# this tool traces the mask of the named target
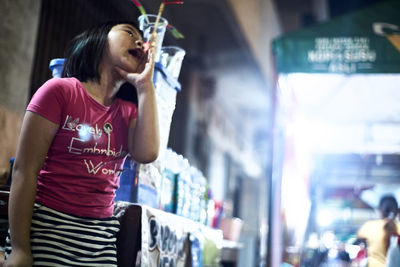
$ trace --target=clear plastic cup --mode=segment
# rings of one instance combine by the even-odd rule
[[[182,64],[183,59],[186,53],[185,50],[179,47],[175,46],[165,46],[161,48],[160,61],[164,68],[170,72],[176,80],[179,76]]]
[[[143,33],[143,40],[146,42],[150,42],[151,40],[155,25],[157,17],[157,15],[149,14],[145,14],[138,17],[139,24],[139,28]],[[155,50],[154,52],[155,62],[159,62],[160,54],[160,52],[166,29],[168,22],[165,18],[161,17],[160,17],[156,30]]]

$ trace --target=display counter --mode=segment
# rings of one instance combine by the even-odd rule
[[[117,240],[118,262],[118,266],[125,267],[140,266],[220,266],[223,238],[222,231],[217,229],[213,229],[183,217],[145,206],[126,202],[117,202],[115,205],[115,214],[120,221],[121,227]]]
[[[117,258],[119,267],[145,266],[152,267],[166,266],[185,267],[206,266],[210,267],[229,266],[237,266],[237,260],[238,252],[242,246],[236,242],[223,240],[222,230],[211,228],[186,218],[146,206],[118,200],[115,204],[115,215],[118,219],[120,223],[120,230],[117,237]],[[0,190],[0,213],[3,247],[8,227],[8,206],[9,186],[5,190]]]

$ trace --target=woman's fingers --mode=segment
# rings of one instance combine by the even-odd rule
[[[135,86],[139,90],[142,85],[152,82],[154,70],[154,48],[150,48],[147,52],[146,59],[142,61],[142,65],[138,67],[138,71],[137,73],[133,72],[132,73],[125,70],[115,65],[115,69],[121,76],[124,79]]]
[[[129,73],[124,70],[121,68],[117,66],[115,66],[115,68],[120,75],[124,78],[127,79],[127,77]]]

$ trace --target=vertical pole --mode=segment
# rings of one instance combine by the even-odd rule
[[[280,135],[280,130],[277,126],[278,104],[277,94],[278,86],[278,75],[275,70],[274,75],[271,114],[270,125],[271,133],[269,153],[270,153],[270,167],[269,180],[267,185],[268,199],[268,221],[267,242],[266,246],[267,250],[266,261],[267,267],[279,267],[281,260],[282,241],[281,228],[281,186],[282,170],[281,157],[278,155],[282,155],[283,151],[279,151],[279,149],[283,149],[281,145],[279,145],[282,141]]]

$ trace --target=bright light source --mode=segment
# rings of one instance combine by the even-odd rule
[[[331,231],[326,231],[322,236],[322,242],[325,247],[329,249],[329,248],[333,248],[335,244],[335,234]]]
[[[91,134],[93,134],[94,130],[93,127],[90,126],[86,124],[78,124],[76,128],[76,129],[78,132],[79,137],[82,141],[86,142],[90,140]]]
[[[307,247],[311,248],[316,249],[319,247],[319,239],[317,233],[311,233],[307,242]]]
[[[332,153],[368,153],[369,151],[395,153],[400,150],[400,127],[395,122],[399,121],[400,107],[400,92],[398,88],[400,75],[386,74],[357,74],[353,75],[331,74],[320,74],[292,73],[279,75],[278,81],[279,87],[279,115],[285,117],[282,123],[291,122],[300,118],[303,127],[295,127],[303,133],[293,130],[293,134],[305,136],[311,146],[310,151]]]
[[[321,210],[323,211],[320,211],[317,217],[317,221],[320,226],[325,227],[330,226],[333,221],[333,217],[332,213],[326,210]]]
[[[350,258],[353,259],[355,258],[360,250],[360,246],[356,245],[352,245],[348,244],[346,246],[346,252],[349,253]]]

